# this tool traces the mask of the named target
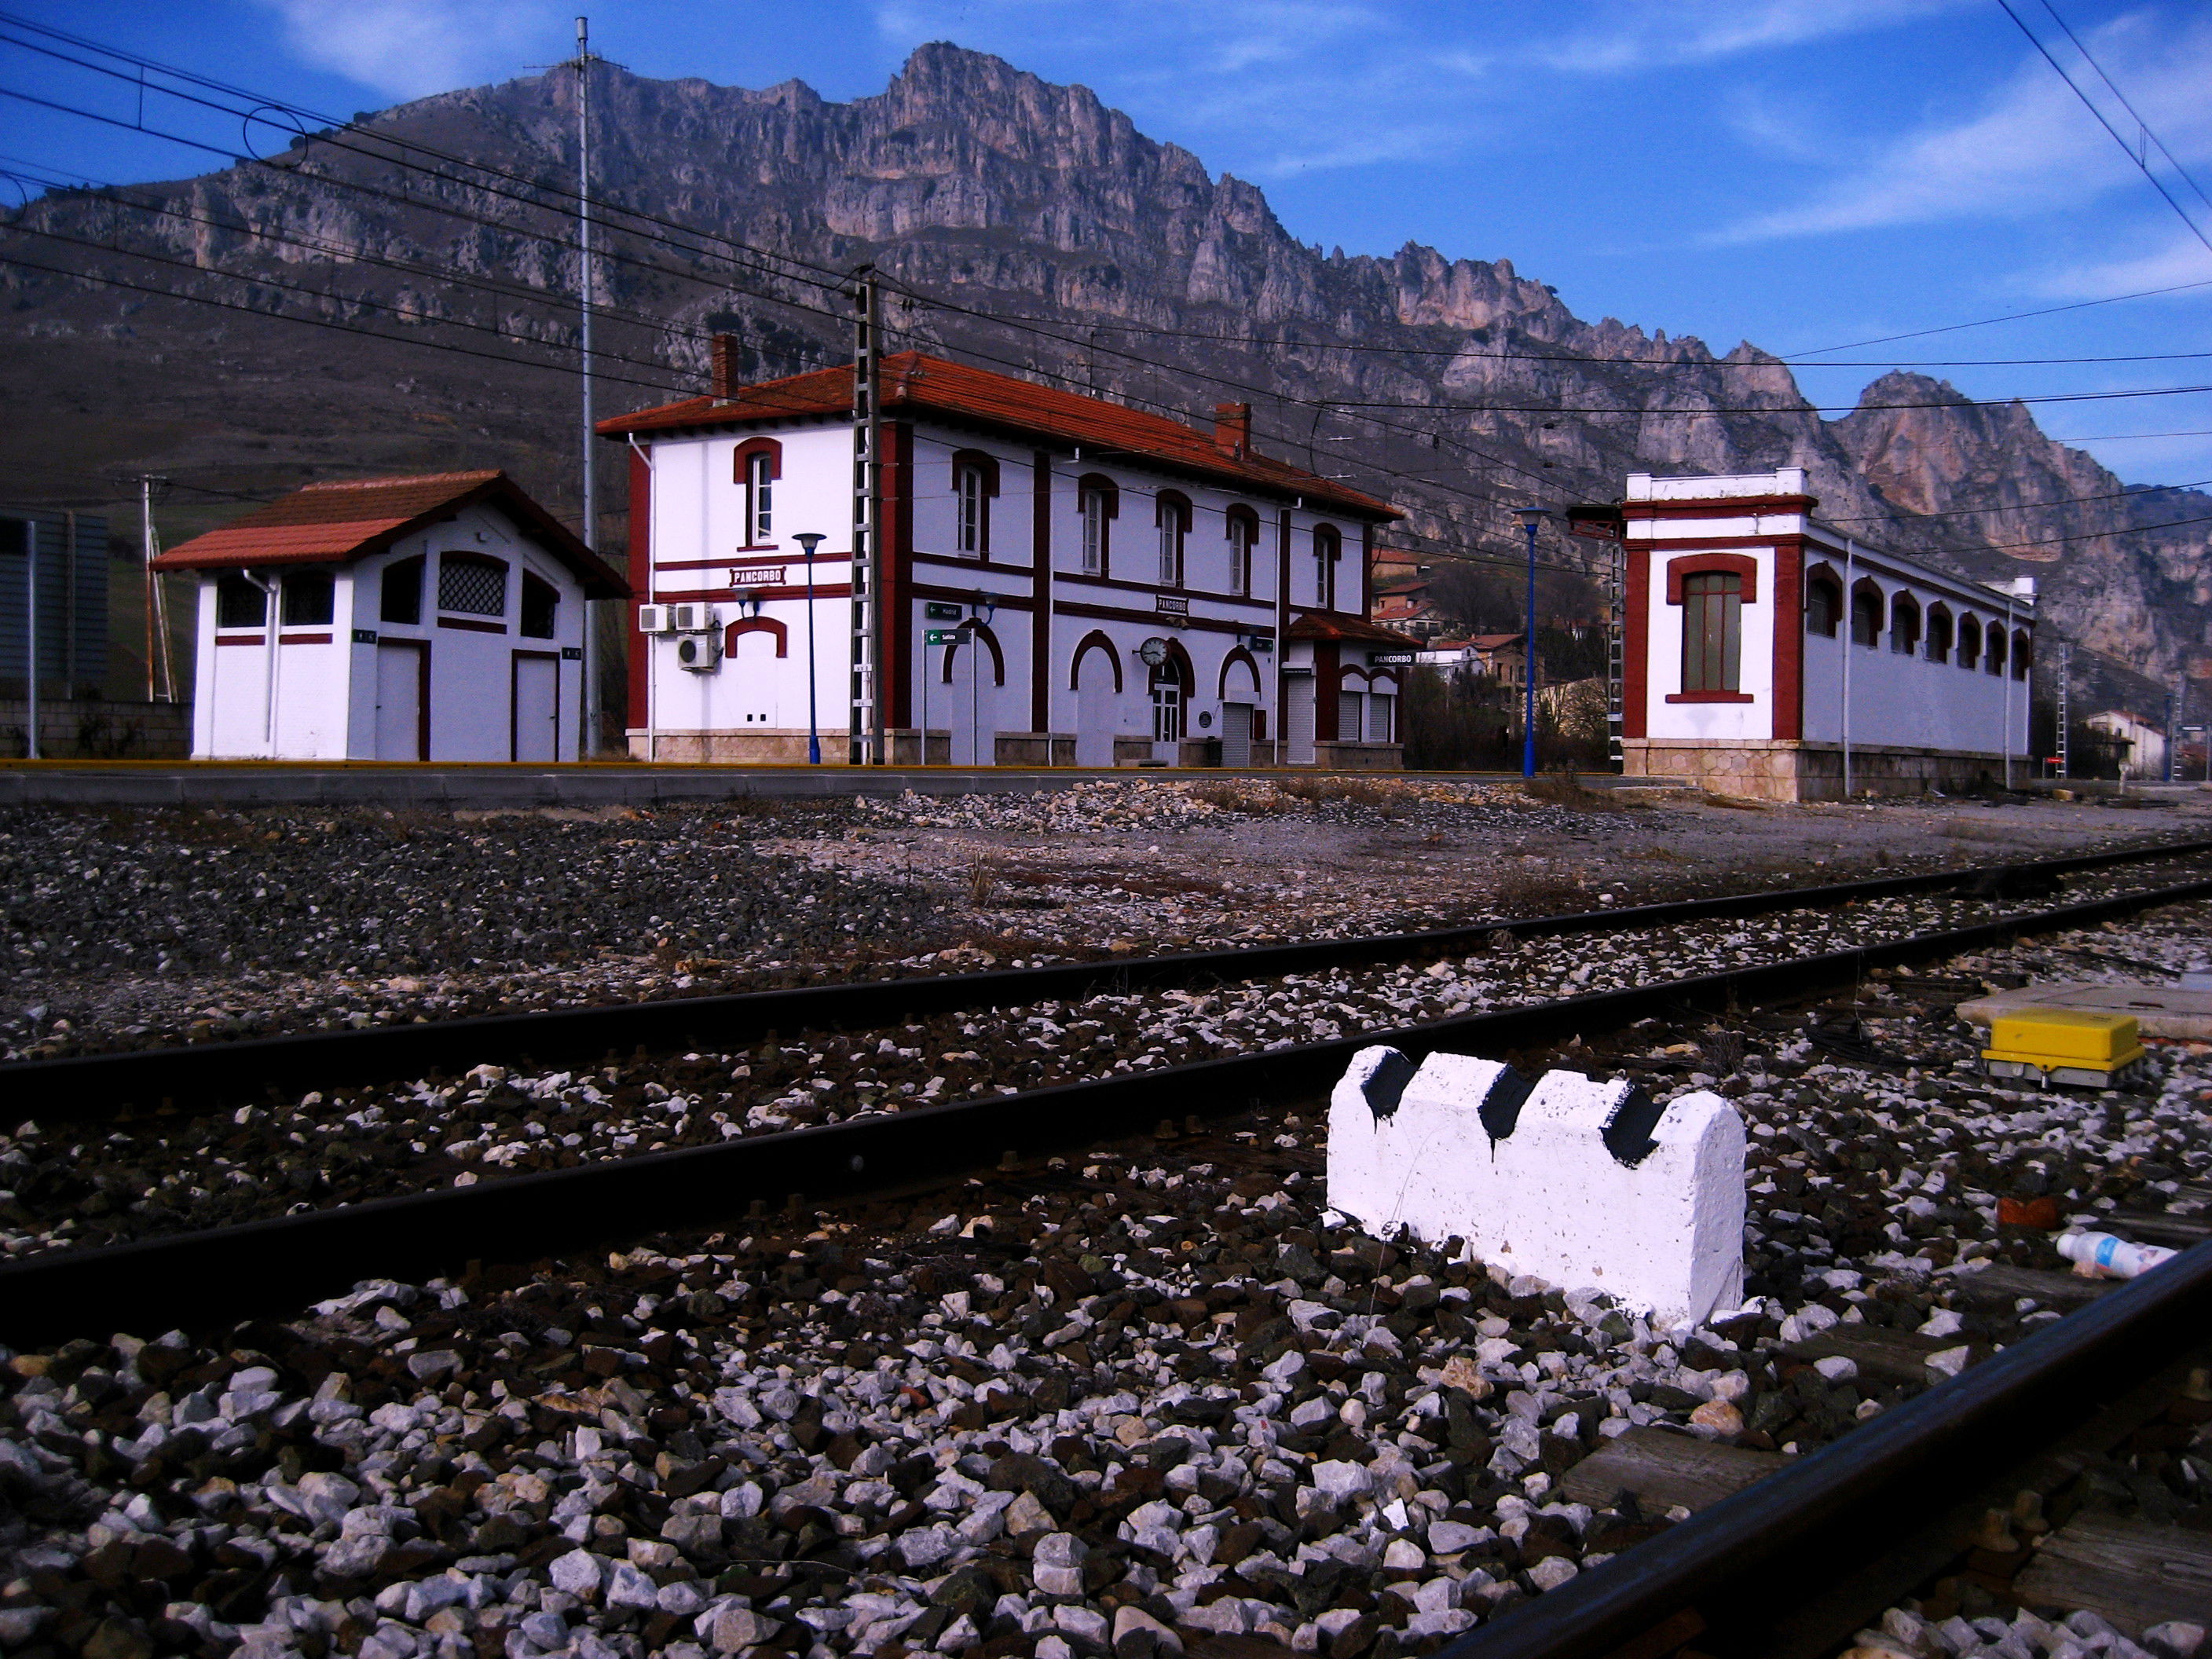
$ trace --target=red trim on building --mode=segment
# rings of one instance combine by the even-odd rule
[[[1048,677],[1051,637],[1052,556],[1051,540],[1052,467],[1050,453],[1040,450],[1032,454],[1033,505],[1030,557],[1032,578],[1031,597],[1030,730],[1042,732],[1050,729],[1050,690]]]
[[[266,643],[265,635],[255,634],[249,635],[217,635],[214,642],[217,647],[237,646],[261,646]]]
[[[494,634],[504,635],[509,631],[506,624],[476,621],[471,619],[441,616],[437,618],[436,626],[441,629]]]
[[[1342,689],[1341,653],[1339,644],[1333,641],[1315,642],[1314,648],[1316,693],[1315,733],[1316,742],[1339,740],[1339,696]]]
[[[1650,549],[1632,544],[1627,550],[1625,595],[1622,732],[1625,738],[1643,739],[1648,736],[1648,710],[1650,629],[1649,609]]]
[[[1057,615],[1127,622],[1151,627],[1170,635],[1177,631],[1217,632],[1243,635],[1254,632],[1249,623],[1200,617],[1170,617],[1160,613],[1078,604],[1055,603],[1054,611]],[[1024,601],[1000,599],[1000,608],[1019,607]]]
[[[1254,684],[1255,698],[1264,694],[1264,678],[1257,660],[1248,649],[1240,645],[1224,654],[1221,661],[1217,691],[1217,700],[1228,701],[1227,681],[1231,664],[1242,663],[1249,668]]]
[[[710,588],[662,589],[653,602],[659,605],[730,600],[740,589],[726,585]],[[780,599],[805,600],[808,591],[804,583],[770,587],[748,586],[741,590],[764,601]],[[850,597],[850,582],[817,583],[812,591],[817,600]]]
[[[637,611],[652,589],[653,572],[650,541],[652,470],[643,453],[633,447],[629,456],[628,486],[628,527],[630,585],[633,597],[623,642],[626,666],[627,697],[624,726],[643,726],[649,705],[647,652],[638,645]]]
[[[1795,740],[1802,738],[1804,690],[1804,592],[1802,578],[1804,544],[1801,538],[1780,538],[1776,544],[1773,591],[1772,717],[1771,737],[1779,740]]]
[[[732,460],[732,481],[742,487],[749,484],[748,463],[754,454],[765,454],[769,458],[769,476],[771,481],[780,481],[781,477],[781,463],[782,446],[779,441],[768,436],[753,436],[735,446]]]
[[[1092,575],[1062,572],[1060,580],[1071,586],[1103,588],[1154,595],[1160,594],[1217,602],[1225,605],[1247,606],[1261,611],[1273,609],[1269,602],[1229,592]]]
[[[1750,703],[1755,701],[1753,695],[1740,692],[1708,690],[1667,694],[1663,701],[1671,703]]]
[[[1810,514],[1819,498],[1806,495],[1773,495],[1760,496],[1699,498],[1624,503],[1622,508],[1624,520],[1630,523],[1670,520],[1742,517],[1762,514]]]
[[[1668,558],[1666,572],[1666,595],[1668,605],[1682,604],[1682,581],[1687,576],[1702,574],[1735,574],[1741,578],[1741,600],[1747,605],[1757,602],[1757,562],[1748,556],[1723,552],[1701,551]]]
[[[1110,637],[1102,630],[1094,629],[1078,642],[1072,655],[1069,689],[1073,691],[1079,689],[1080,665],[1086,654],[1093,649],[1102,650],[1106,653],[1114,672],[1115,693],[1120,696],[1125,687],[1120,654]]]
[[[908,422],[891,421],[881,423],[879,470],[881,523],[878,526],[878,568],[884,579],[881,625],[886,636],[878,641],[878,699],[890,694],[883,724],[888,728],[905,728],[912,724],[913,691],[907,665],[915,658],[913,606],[905,599],[914,586],[914,433]]]
[[[775,656],[779,659],[787,658],[788,630],[786,623],[775,618],[755,617],[733,621],[726,625],[724,631],[724,655],[735,656],[737,640],[744,635],[763,631],[772,635],[775,641]]]
[[[334,636],[329,633],[311,634],[280,635],[280,645],[323,645],[331,643]]]

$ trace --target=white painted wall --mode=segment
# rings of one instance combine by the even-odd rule
[[[1668,602],[1668,561],[1687,555],[1662,548],[1653,551],[1647,623],[1650,642],[1650,706],[1647,730],[1650,738],[1720,740],[1765,739],[1772,734],[1774,701],[1772,643],[1775,611],[1775,553],[1773,548],[1729,548],[1729,552],[1750,556],[1756,563],[1755,599],[1741,606],[1741,637],[1739,689],[1753,699],[1748,702],[1668,702],[1668,696],[1681,691],[1685,605]]]
[[[1431,1245],[1457,1237],[1474,1259],[1568,1290],[1591,1287],[1668,1322],[1696,1322],[1741,1302],[1745,1199],[1743,1123],[1728,1101],[1703,1090],[1676,1097],[1659,1115],[1640,1157],[1625,1160],[1606,1145],[1606,1131],[1635,1095],[1632,1085],[1552,1071],[1532,1086],[1501,1064],[1462,1055],[1433,1054],[1417,1069],[1397,1050],[1376,1046],[1358,1054],[1333,1092],[1329,1123],[1328,1201],[1379,1237],[1406,1231]]]

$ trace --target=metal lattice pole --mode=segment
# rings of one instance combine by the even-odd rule
[[[2175,782],[2179,775],[2178,763],[2182,722],[2185,717],[2186,683],[2184,674],[2176,673],[2169,697],[2164,779],[2169,784]]]
[[[880,368],[880,290],[874,266],[862,265],[854,271],[856,307],[853,379],[854,478],[851,548],[850,764],[862,765],[881,763],[883,732],[878,681],[878,605],[880,491],[878,380]]]
[[[2059,775],[2062,780],[2070,779],[2070,683],[2071,641],[2061,641],[2056,715]]]
[[[1607,576],[1607,743],[1609,764],[1616,774],[1625,773],[1625,634],[1626,596],[1626,542],[1619,538],[1609,544]]]

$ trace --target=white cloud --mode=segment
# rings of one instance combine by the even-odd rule
[[[301,58],[395,99],[406,100],[514,76],[526,68],[573,53],[573,37],[567,33],[570,15],[545,0],[261,0],[283,20],[288,45]]]
[[[2109,261],[2079,264],[2045,273],[2033,281],[2031,290],[2041,296],[2063,299],[2097,299],[2212,282],[2212,251],[2187,230],[2177,230],[2163,246],[2139,255]]]
[[[1982,110],[1966,118],[1933,127],[1872,151],[1856,171],[1798,204],[1754,216],[1725,234],[1722,240],[1745,240],[1851,231],[1969,218],[2025,217],[2083,204],[2131,181],[2149,198],[2148,185],[2075,95],[2039,57],[2031,55]],[[2202,95],[2212,71],[2212,24],[2160,40],[2144,17],[2124,18],[2100,31],[2091,43],[2137,108],[2186,164],[2212,155],[2212,110]]]
[[[1604,9],[1598,21],[1534,54],[1538,61],[1565,70],[1620,73],[1703,62],[1902,24],[1963,8],[1970,0],[1621,0]]]

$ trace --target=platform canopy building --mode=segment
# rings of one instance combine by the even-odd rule
[[[1400,514],[1386,502],[1259,452],[1247,404],[1221,404],[1211,430],[940,358],[907,352],[884,360],[879,384],[879,672],[886,759],[983,765],[1309,764],[1389,768],[1400,764],[1399,665],[1417,643],[1370,621],[1374,533]],[[717,341],[709,393],[600,422],[599,431],[631,453],[631,580],[635,592],[629,736],[634,756],[662,761],[803,762],[813,736],[826,763],[848,760],[854,725],[854,374],[846,366],[758,384],[737,384],[726,341]]]
[[[2027,764],[2035,619],[2033,580],[1993,587],[1894,554],[1818,520],[1802,468],[1760,474],[1680,477],[1630,475],[1622,510],[1626,542],[1623,684],[1623,769],[1628,775],[1676,779],[1723,793],[1787,801],[1926,793],[2002,782]]]

